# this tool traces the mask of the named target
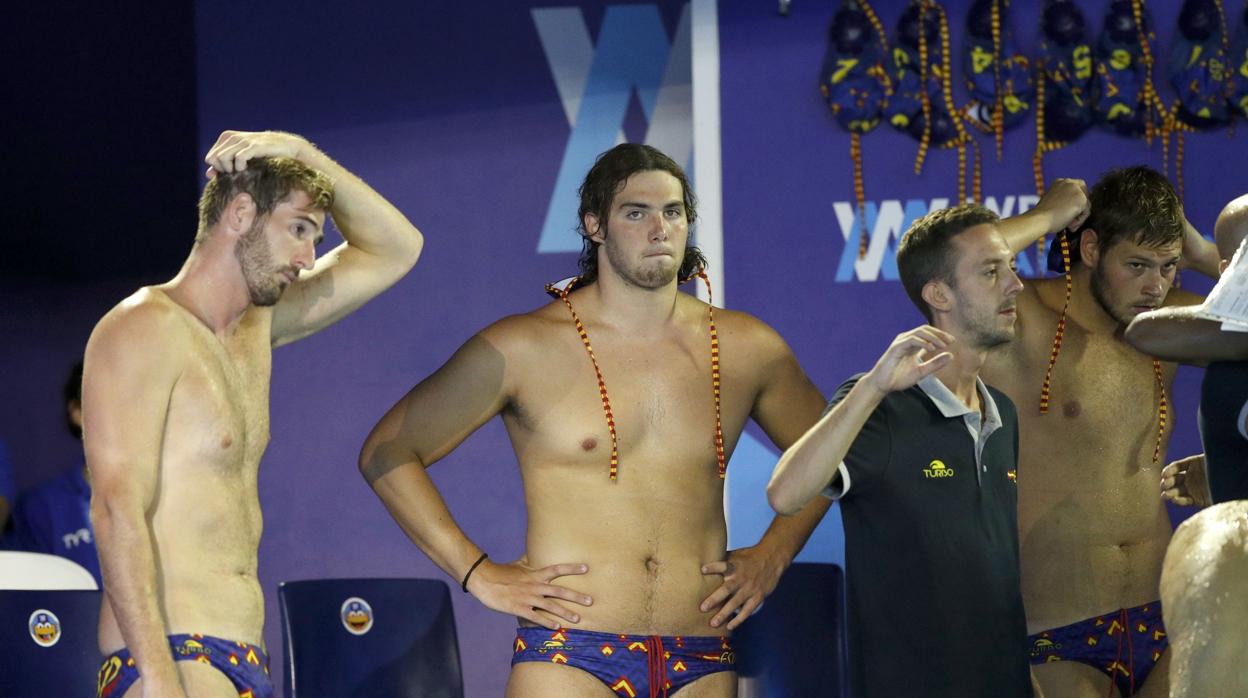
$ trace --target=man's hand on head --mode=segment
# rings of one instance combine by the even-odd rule
[[[707,575],[723,575],[723,583],[710,594],[700,605],[700,610],[705,613],[716,611],[709,622],[711,627],[717,628],[726,623],[726,630],[734,630],[759,608],[766,596],[774,590],[787,565],[787,561],[783,562],[776,560],[761,546],[753,546],[728,552],[727,560],[708,563],[702,566],[702,574]]]
[[[1202,509],[1211,505],[1212,501],[1206,474],[1206,458],[1204,453],[1172,462],[1162,469],[1161,492],[1162,498],[1181,506],[1195,506]]]
[[[1045,215],[1049,221],[1046,226],[1048,234],[1064,230],[1077,230],[1084,222],[1090,214],[1090,206],[1087,186],[1085,180],[1060,178],[1051,183],[1032,211],[1039,215]]]
[[[253,158],[284,157],[301,160],[313,146],[310,142],[298,135],[277,131],[248,132],[236,131],[224,131],[205,156],[205,162],[208,166],[207,177],[214,177],[217,173],[228,174],[245,170],[248,162]]]

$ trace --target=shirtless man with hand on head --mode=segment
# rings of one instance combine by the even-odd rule
[[[1138,314],[1163,305],[1199,303],[1198,296],[1171,288],[1182,258],[1197,260],[1206,274],[1212,246],[1186,224],[1180,202],[1164,176],[1143,166],[1108,172],[1084,199],[1083,182],[1060,179],[1049,193],[1068,197],[1072,204],[1056,219],[1029,221],[1025,213],[1001,229],[1012,250],[1017,253],[1048,231],[1071,227],[1066,248],[1072,267],[1069,277],[1031,280],[1017,298],[1018,339],[993,353],[982,371],[985,381],[1007,393],[1018,407],[1020,421],[1019,516],[1022,585],[1035,674],[1047,695],[1104,696],[1116,689],[1119,694],[1164,695],[1167,688],[1164,633],[1158,601],[1158,583],[1171,525],[1157,490],[1173,419],[1166,409],[1176,367],[1141,354],[1123,340],[1123,329]],[[1053,247],[1061,260],[1060,234]]]
[[[1200,316],[1200,306],[1172,306],[1141,314],[1132,321],[1126,332],[1127,341],[1141,351],[1163,359],[1207,367],[1202,380],[1198,420],[1205,453],[1171,462],[1162,472],[1162,497],[1177,504],[1202,507],[1217,503],[1248,498],[1248,372],[1248,333],[1222,330],[1222,322]],[[1214,224],[1215,243],[1220,257],[1219,273],[1225,273],[1241,244],[1248,235],[1248,194],[1228,202]]]
[[[723,500],[724,467],[748,418],[754,418],[778,447],[786,448],[818,419],[824,402],[783,340],[772,329],[749,315],[714,308],[678,290],[678,282],[701,271],[701,254],[688,244],[695,203],[684,173],[674,161],[649,146],[623,144],[600,156],[581,188],[582,275],[554,301],[529,313],[502,319],[470,339],[440,369],[415,387],[384,416],[362,448],[360,469],[402,528],[436,564],[488,607],[520,618],[507,696],[735,696],[734,655],[728,635],[770,592],[829,505],[816,502],[796,516],[777,518],[757,546],[728,552]],[[528,519],[525,556],[515,563],[493,562],[459,529],[426,471],[480,426],[501,413],[522,471]]]
[[[300,136],[275,132],[225,132],[205,157],[212,176],[201,197],[199,228],[192,251],[178,275],[164,284],[142,288],[107,313],[94,329],[86,350],[83,398],[84,442],[94,491],[90,508],[106,584],[98,640],[107,657],[98,677],[100,697],[272,696],[262,641],[264,597],[256,575],[262,521],[257,488],[258,466],[269,439],[270,351],[329,326],[396,282],[414,265],[424,243],[420,233],[380,195]],[[316,261],[326,215],[331,215],[346,242]]]

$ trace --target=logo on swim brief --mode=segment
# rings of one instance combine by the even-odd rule
[[[122,666],[122,662],[120,658],[114,655],[109,657],[103,665],[97,675],[97,696],[109,695],[105,691],[119,678]]]
[[[360,597],[350,597],[343,602],[340,611],[340,615],[343,626],[350,633],[358,636],[363,635],[371,630],[374,620],[374,615],[370,605]]]
[[[28,627],[32,640],[38,645],[45,648],[54,646],[59,640],[62,634],[60,621],[54,613],[45,609],[37,609],[29,616]]]
[[[923,469],[924,477],[929,479],[938,478],[944,478],[953,477],[955,473],[954,469],[945,465],[941,460],[938,459],[931,461],[928,467]]]
[[[1040,637],[1035,640],[1032,646],[1030,653],[1033,658],[1060,651],[1063,645],[1059,642],[1055,642],[1045,637]],[[1055,660],[1055,657],[1051,657],[1049,661]]]

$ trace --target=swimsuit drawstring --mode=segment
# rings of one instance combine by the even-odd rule
[[[1133,638],[1131,629],[1129,625],[1129,619],[1127,610],[1123,609],[1124,626],[1128,647],[1128,661],[1132,671],[1129,675],[1130,689],[1130,695],[1134,695],[1136,691],[1134,680],[1134,672],[1135,668],[1133,648]]]
[[[1123,608],[1118,614],[1118,620],[1121,626],[1114,663],[1110,668],[1110,682],[1106,696],[1110,698],[1113,694],[1115,685],[1117,681],[1117,674],[1121,672],[1127,675],[1130,690],[1127,695],[1135,695],[1134,672],[1135,665],[1134,661],[1133,646],[1127,609]],[[1121,663],[1124,637],[1127,645],[1129,669]]]
[[[648,656],[649,682],[650,687],[649,692],[650,698],[668,697],[665,650],[660,636],[649,636],[646,640],[646,649]]]

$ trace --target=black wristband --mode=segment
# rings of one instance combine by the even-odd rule
[[[480,564],[487,559],[488,555],[489,554],[483,553],[471,566],[466,573],[462,581],[461,586],[463,592],[468,593],[467,585],[468,581],[471,575]]]

